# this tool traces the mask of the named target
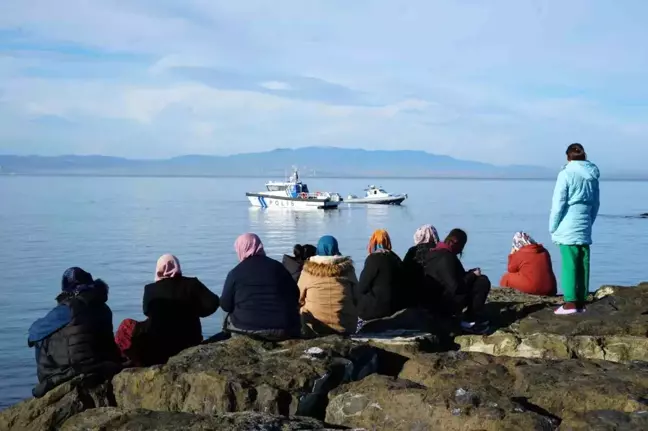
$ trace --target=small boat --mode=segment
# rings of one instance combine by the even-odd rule
[[[365,190],[365,197],[360,198],[354,195],[349,195],[344,201],[350,204],[354,203],[357,204],[370,204],[393,205],[400,205],[409,196],[406,194],[392,194],[385,191],[382,187],[371,185]]]
[[[286,181],[270,181],[266,183],[266,191],[255,193],[247,192],[246,194],[252,206],[264,208],[314,209],[336,209],[344,199],[337,193],[323,192],[317,192],[313,193],[309,191],[307,184],[300,181],[298,172],[295,168],[293,175]]]

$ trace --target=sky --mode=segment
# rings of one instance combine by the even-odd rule
[[[0,154],[98,154],[136,158],[163,158],[185,154],[227,154],[262,151],[280,147],[327,146],[373,149],[413,149],[499,164],[562,165],[567,144],[583,142],[591,159],[603,167],[618,170],[643,170],[648,153],[648,25],[648,1],[569,0],[411,0],[398,2],[381,0],[184,0],[0,0]]]

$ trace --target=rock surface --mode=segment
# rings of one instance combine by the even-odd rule
[[[332,392],[326,418],[329,422],[368,428],[401,430],[420,429],[464,430],[469,429],[492,430],[546,430],[557,429],[564,416],[571,418],[565,422],[576,429],[584,423],[594,423],[602,412],[609,412],[606,417],[622,421],[628,419],[639,425],[644,420],[641,412],[648,408],[648,364],[624,364],[576,359],[557,361],[500,357],[476,353],[448,352],[444,353],[421,354],[407,361],[396,379],[377,375],[341,387]]]
[[[644,283],[635,288],[616,287],[604,287],[593,296],[598,300],[588,306],[586,313],[568,316],[555,316],[551,305],[557,299],[545,298],[535,298],[515,292],[510,289],[496,289],[489,299],[488,311],[492,321],[501,329],[488,336],[465,335],[456,337],[455,342],[465,351],[530,358],[562,359],[579,358],[599,359],[617,362],[648,361],[648,284]]]
[[[251,430],[260,431],[287,431],[348,429],[345,427],[332,427],[312,418],[298,417],[284,417],[250,412],[203,415],[179,412],[159,412],[147,410],[126,410],[111,408],[101,408],[86,411],[65,422],[60,431],[142,431],[146,430],[169,431],[185,430],[190,431],[247,431]]]
[[[27,400],[0,413],[0,430],[115,430],[324,429],[336,427],[361,427],[373,430],[643,430],[648,429],[648,283],[635,288],[608,286],[596,292],[586,314],[570,316],[554,316],[551,311],[561,299],[528,296],[509,289],[493,289],[487,308],[491,322],[501,329],[486,337],[462,335],[446,343],[455,334],[438,336],[444,322],[427,333],[404,331],[389,334],[360,334],[352,340],[334,336],[319,339],[266,343],[241,337],[187,349],[163,366],[125,370],[106,383],[98,382],[91,376],[80,377],[55,389],[41,399]]]
[[[327,411],[326,421],[375,430],[500,430],[554,430],[559,421],[524,409],[504,397],[496,396],[485,398],[473,399],[472,393],[460,391],[452,394],[445,394],[431,388],[406,380],[377,375],[373,375],[361,381],[348,384],[333,391]]]
[[[26,400],[0,412],[0,430],[43,431],[57,430],[66,420],[85,410],[99,407],[116,406],[111,384],[98,382],[92,377],[79,377],[48,392],[43,398]]]
[[[359,379],[375,371],[377,359],[374,348],[337,337],[329,337],[315,340],[286,342],[280,345],[255,341],[245,337],[236,337],[225,342],[198,346],[170,359],[167,365],[142,369],[125,370],[113,379],[115,398],[120,407],[128,409],[144,409],[209,414],[242,411],[252,411],[283,415],[305,415],[323,418],[328,391],[343,382]]]

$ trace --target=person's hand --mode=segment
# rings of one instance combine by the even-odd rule
[[[478,275],[478,277],[482,275],[481,270],[480,268],[477,268],[473,270],[473,272],[477,277]]]

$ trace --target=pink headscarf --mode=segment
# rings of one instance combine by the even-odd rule
[[[239,236],[234,243],[234,247],[240,262],[250,257],[260,255],[265,257],[265,253],[263,245],[260,239],[256,234],[252,233],[246,233]]]
[[[182,275],[180,263],[178,259],[174,256],[170,254],[163,254],[158,260],[156,266],[156,270],[155,281],[158,281],[162,279],[175,277]]]

